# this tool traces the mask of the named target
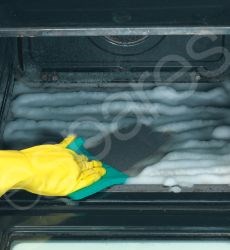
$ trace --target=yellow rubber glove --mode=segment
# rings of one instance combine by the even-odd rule
[[[102,163],[98,161],[89,161],[86,156],[80,155],[65,147],[72,142],[76,138],[73,136],[69,136],[64,141],[59,144],[51,145],[42,145],[18,151],[8,150],[0,150],[0,196],[1,196],[10,189],[23,189],[31,192],[37,194],[51,196],[64,196],[90,185],[97,181],[105,174],[106,170],[102,167]]]

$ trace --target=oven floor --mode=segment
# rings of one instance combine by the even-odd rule
[[[150,85],[146,87],[140,84],[137,88],[133,86],[127,88],[89,86],[79,87],[79,84],[65,83],[65,89],[61,83],[50,84],[38,83],[30,83],[21,81],[14,84],[13,97],[10,106],[3,136],[5,149],[19,149],[39,144],[59,142],[66,135],[74,133],[87,139],[86,143],[91,144],[110,132],[131,124],[142,123],[152,127],[154,132],[165,135],[156,139],[157,146],[152,156],[140,162],[135,163],[131,168],[126,171],[130,176],[136,176],[130,180],[130,184],[161,184],[174,187],[174,191],[178,191],[177,186],[191,186],[195,184],[228,184],[230,179],[230,88],[227,83],[199,83],[199,85],[190,83]]]

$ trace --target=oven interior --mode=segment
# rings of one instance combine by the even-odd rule
[[[88,144],[95,142],[98,138],[102,139],[115,128],[118,130],[131,125],[142,124],[149,126],[156,135],[152,154],[129,167],[119,169],[132,177],[139,176],[147,166],[176,166],[183,169],[180,175],[186,175],[185,168],[206,168],[206,174],[209,167],[218,175],[216,167],[227,167],[230,148],[230,97],[228,51],[230,47],[230,39],[228,35],[210,36],[131,36],[31,37],[19,38],[0,38],[1,71],[1,149],[19,149],[45,143],[56,143],[69,134],[75,134],[85,138]],[[214,176],[213,185],[206,185],[202,183],[202,177],[198,176],[199,181],[191,185],[191,176],[186,185],[181,187],[175,186],[169,188],[167,184],[158,182],[142,176],[129,185],[116,186],[105,191],[103,195],[113,193],[122,192],[127,193],[138,192],[142,193],[178,191],[193,192],[202,192],[229,191],[229,186],[225,181],[217,183]],[[226,168],[220,170],[220,176],[229,176]],[[140,145],[134,143],[134,153]]]
[[[105,144],[104,140],[111,132],[118,131],[141,124],[151,128],[153,138],[151,155],[137,162],[131,161],[132,154],[126,157],[127,167],[113,166],[129,175],[131,181],[125,185],[115,186],[80,201],[74,201],[65,197],[42,197],[18,190],[10,192],[0,199],[0,249],[8,250],[17,249],[45,248],[87,249],[124,247],[125,249],[142,247],[163,249],[161,243],[168,248],[180,249],[188,246],[200,248],[208,245],[211,249],[229,248],[230,203],[229,194],[230,112],[229,53],[230,46],[229,13],[230,6],[228,0],[195,0],[191,1],[177,0],[141,0],[126,1],[86,0],[42,0],[38,1],[24,0],[0,0],[0,149],[19,149],[45,143],[56,143],[72,132],[86,139],[87,147],[101,140]],[[139,143],[127,140],[126,145],[131,144],[134,154],[144,147]],[[122,138],[129,138],[129,134],[120,134]],[[143,137],[141,142],[146,143],[149,138]]]

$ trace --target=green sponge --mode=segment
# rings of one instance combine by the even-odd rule
[[[106,173],[100,180],[89,186],[72,193],[67,196],[73,200],[79,200],[85,198],[102,190],[111,186],[125,183],[128,177],[127,175],[104,163],[103,162],[103,166],[106,170]],[[68,148],[80,154],[83,154],[87,156],[87,157],[92,160],[96,158],[90,154],[84,147],[84,139],[80,137],[71,142],[67,147]]]

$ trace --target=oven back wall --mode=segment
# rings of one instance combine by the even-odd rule
[[[72,69],[80,71],[142,71],[159,66],[159,60],[166,67],[187,67],[190,65],[195,67],[202,66],[208,68],[212,67],[220,62],[222,58],[223,48],[229,46],[229,40],[228,36],[211,36],[209,37],[195,36],[108,36],[106,37],[76,37],[42,38],[32,38],[27,40],[24,47],[26,53],[28,52],[34,63],[38,65],[42,68],[61,69]],[[195,53],[210,51],[198,58]],[[219,47],[218,52],[212,49]]]

